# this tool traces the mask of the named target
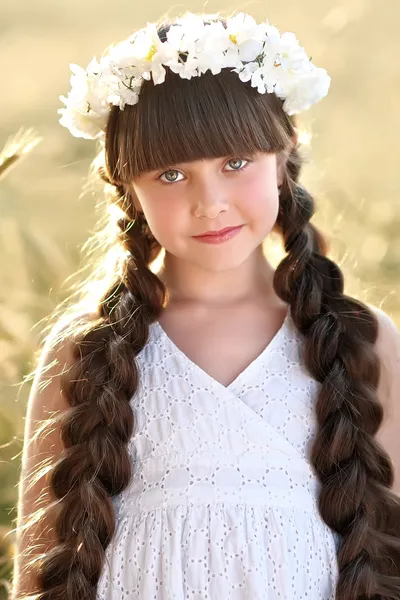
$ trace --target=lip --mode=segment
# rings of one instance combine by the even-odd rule
[[[238,226],[226,228],[220,231],[223,232],[214,232],[197,236],[193,236],[193,239],[200,243],[215,244],[220,244],[226,242],[237,235],[243,229],[243,225]]]
[[[206,237],[211,236],[209,237],[218,236],[227,233],[227,232],[238,228],[242,226],[241,225],[235,226],[225,228],[218,231],[210,231],[192,237]]]

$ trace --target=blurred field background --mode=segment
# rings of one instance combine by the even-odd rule
[[[116,0],[111,4],[91,0],[63,3],[52,0],[31,0],[27,2],[4,0],[0,5],[0,71],[2,75],[0,122],[0,148],[22,127],[33,127],[42,140],[0,180],[1,224],[0,350],[1,388],[0,419],[0,576],[1,581],[0,600],[8,596],[12,565],[17,493],[24,428],[24,418],[31,381],[22,381],[34,368],[42,332],[42,321],[69,292],[70,279],[82,263],[81,247],[92,231],[98,216],[94,211],[96,192],[83,192],[89,166],[95,151],[94,142],[74,138],[58,123],[59,95],[69,92],[69,62],[86,67],[94,55],[99,59],[106,46],[128,36],[136,29],[166,13],[172,17],[185,10],[212,12],[240,10],[251,13],[258,19],[267,18],[282,31],[293,31],[316,65],[326,68],[333,81],[327,98],[301,116],[302,134],[309,160],[303,171],[302,180],[316,197],[318,209],[314,221],[331,240],[331,255],[342,267],[346,280],[346,292],[382,308],[400,325],[399,287],[400,263],[399,153],[400,41],[398,33],[400,6],[399,0],[291,0],[235,4],[190,2],[186,4],[140,3]],[[272,261],[277,262],[280,250],[271,245]]]

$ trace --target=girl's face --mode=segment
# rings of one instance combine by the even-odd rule
[[[143,211],[153,235],[165,250],[177,258],[208,270],[222,270],[237,266],[246,260],[272,230],[277,218],[279,205],[278,185],[282,182],[278,172],[276,154],[260,153],[250,156],[227,157],[195,161],[173,165],[166,170],[148,172],[134,179],[130,190],[138,209]],[[198,241],[192,237],[211,230],[218,230],[243,224],[239,234],[221,244],[206,244]]]

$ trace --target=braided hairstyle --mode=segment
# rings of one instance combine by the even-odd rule
[[[63,417],[61,433],[65,450],[51,472],[50,484],[57,501],[56,530],[59,542],[41,561],[38,582],[38,600],[96,600],[96,589],[105,560],[105,550],[114,534],[116,525],[112,498],[121,493],[132,479],[132,461],[126,446],[135,429],[130,400],[138,388],[140,375],[135,358],[148,341],[150,324],[158,318],[167,301],[167,290],[150,266],[162,250],[136,206],[131,180],[142,173],[185,161],[224,156],[244,156],[255,151],[272,152],[285,162],[278,217],[274,229],[281,235],[286,255],[275,270],[273,284],[276,294],[290,305],[293,320],[304,340],[304,366],[320,385],[315,409],[318,428],[310,459],[320,482],[319,509],[323,520],[339,535],[337,600],[400,600],[400,501],[392,491],[393,471],[390,458],[374,437],[382,422],[383,411],[376,394],[381,365],[373,347],[379,330],[375,314],[361,302],[344,294],[343,275],[338,265],[327,257],[328,248],[324,237],[310,221],[315,210],[313,197],[298,183],[302,162],[298,146],[291,143],[296,121],[282,110],[282,101],[273,94],[261,94],[225,68],[218,76],[210,73],[186,81],[168,70],[164,84],[155,86],[151,81],[144,81],[138,105],[111,109],[104,146],[104,163],[97,172],[113,191],[110,202],[124,214],[118,221],[117,243],[123,248],[122,259],[96,309],[98,318],[83,325],[74,336],[74,362],[62,380],[63,391],[71,406]],[[158,27],[159,37],[165,41],[168,23]]]
[[[394,476],[390,457],[374,437],[383,420],[383,410],[376,393],[380,375],[380,362],[373,348],[378,333],[376,316],[363,303],[344,294],[343,274],[339,267],[326,256],[327,245],[321,234],[310,221],[314,211],[314,200],[307,191],[297,184],[294,195],[286,188],[281,194],[281,210],[278,218],[287,255],[278,266],[274,275],[274,287],[278,295],[290,304],[294,322],[304,339],[303,361],[306,369],[320,385],[316,405],[317,433],[311,451],[310,459],[321,484],[318,504],[321,517],[342,538],[338,555],[339,577],[336,592],[337,600],[373,599],[378,600],[400,600],[400,500],[391,489]],[[291,178],[296,181],[298,174],[294,171]]]

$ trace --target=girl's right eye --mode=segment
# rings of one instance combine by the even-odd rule
[[[165,174],[172,173],[179,173],[179,171],[175,169],[170,169],[166,171],[159,176],[158,179],[162,185],[169,185],[176,182],[176,181],[180,181],[175,179],[176,180],[170,181],[168,182],[161,179]]]

